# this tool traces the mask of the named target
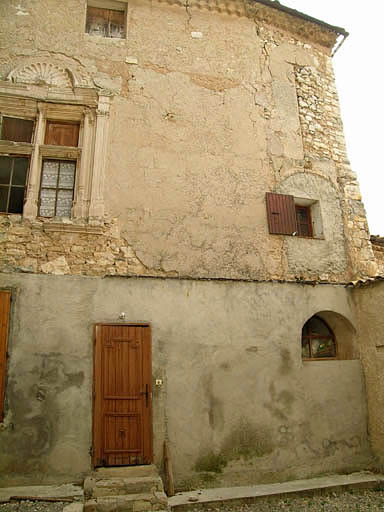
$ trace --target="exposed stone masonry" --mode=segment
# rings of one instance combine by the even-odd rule
[[[332,64],[330,60],[326,58],[324,72],[308,66],[295,66],[295,74],[299,113],[305,155],[307,166],[311,168],[311,161],[315,159],[330,159],[335,162],[341,194],[341,205],[344,213],[346,234],[350,247],[351,268],[353,278],[360,276],[376,276],[377,267],[370,242],[368,225],[357,179],[355,173],[351,170],[347,154],[340,112],[339,102],[334,79]]]
[[[116,224],[112,222],[107,223],[103,226],[88,226],[69,222],[63,223],[53,223],[49,220],[28,221],[20,216],[11,216],[0,216],[0,265],[3,271],[35,273],[86,275],[90,276],[142,274],[146,274],[147,270],[136,257],[133,250],[124,239],[120,238],[116,232]]]

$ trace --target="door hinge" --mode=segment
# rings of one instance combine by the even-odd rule
[[[89,454],[92,458],[94,455],[94,448],[92,445],[89,450]]]

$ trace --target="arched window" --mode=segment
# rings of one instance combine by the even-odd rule
[[[302,359],[315,359],[336,358],[336,343],[334,334],[324,320],[317,316],[312,316],[305,324],[302,331]]]

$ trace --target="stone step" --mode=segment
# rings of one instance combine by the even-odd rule
[[[151,512],[168,510],[168,499],[164,492],[154,491],[151,493],[141,493],[125,495],[115,495],[92,498],[86,501],[84,507],[84,512]]]
[[[90,474],[84,481],[84,493],[87,498],[94,498],[121,495],[137,494],[152,493],[153,491],[160,492],[164,492],[163,484],[158,472],[157,467],[153,465],[147,465],[145,466],[118,467],[106,468],[99,468]]]
[[[97,479],[93,477],[87,477],[84,483],[84,491],[87,497],[103,497],[119,495],[150,493],[154,490],[157,491],[163,491],[163,484],[161,479],[159,476],[155,477],[130,478],[126,478],[122,477],[118,478],[107,478]]]

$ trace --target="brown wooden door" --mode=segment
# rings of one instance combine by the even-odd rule
[[[0,423],[3,419],[4,407],[5,385],[6,375],[7,351],[10,309],[11,303],[11,292],[2,290],[0,293]]]
[[[152,461],[151,384],[152,380],[151,361],[151,337],[150,326],[146,325],[97,324],[95,339],[93,440],[94,466],[106,466],[150,464]]]

